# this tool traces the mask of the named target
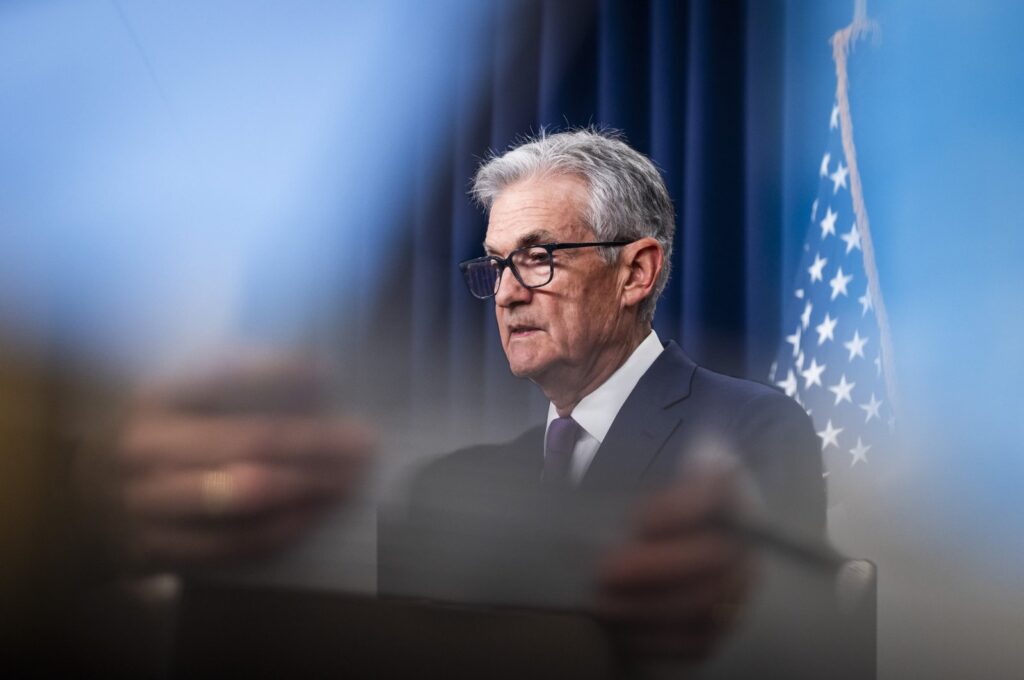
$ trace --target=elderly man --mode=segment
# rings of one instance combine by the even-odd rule
[[[478,508],[521,505],[523,496],[506,495],[509,489],[555,489],[561,496],[641,492],[645,496],[626,540],[606,552],[597,563],[595,609],[633,649],[690,656],[705,654],[744,600],[749,586],[747,550],[719,521],[739,509],[760,508],[774,520],[821,536],[825,507],[819,443],[800,406],[772,388],[714,373],[693,363],[673,341],[663,344],[651,326],[658,298],[668,279],[675,215],[665,184],[651,161],[614,136],[586,129],[540,136],[484,163],[475,177],[472,193],[489,215],[484,256],[460,263],[470,292],[482,300],[494,299],[496,320],[511,372],[536,384],[550,401],[547,422],[505,445],[472,447],[431,463],[413,483],[412,504],[431,511],[473,494]]]

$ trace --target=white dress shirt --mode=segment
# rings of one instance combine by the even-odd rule
[[[603,383],[579,402],[570,415],[580,426],[581,430],[575,445],[571,462],[570,477],[573,483],[578,483],[586,472],[619,411],[636,385],[664,349],[653,329],[622,365]],[[553,402],[548,408],[547,426],[559,416]]]

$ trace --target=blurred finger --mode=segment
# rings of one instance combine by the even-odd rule
[[[641,507],[637,517],[637,534],[644,538],[653,539],[681,534],[698,527],[706,526],[711,518],[730,511],[737,499],[733,485],[737,477],[735,471],[719,471],[701,478],[691,477],[679,482],[671,488],[649,498]]]
[[[313,460],[349,460],[357,464],[366,459],[374,444],[375,437],[371,429],[361,422],[353,419],[332,419],[292,416],[168,416],[160,418],[140,418],[128,426],[122,439],[121,457],[130,470],[158,466],[215,466],[245,460],[286,463]]]
[[[230,464],[217,469],[193,468],[171,470],[136,478],[124,487],[125,508],[130,516],[146,519],[192,519],[253,516],[267,513],[277,509],[314,501],[326,501],[348,492],[357,480],[356,471],[345,467],[284,465],[245,462]]]
[[[727,570],[742,558],[742,548],[738,542],[720,532],[704,531],[680,540],[666,541],[637,542],[620,549],[605,559],[598,573],[598,581],[601,587],[611,592],[631,592],[670,587],[683,581]]]

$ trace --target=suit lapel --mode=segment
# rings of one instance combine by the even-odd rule
[[[682,420],[686,398],[690,393],[692,379],[696,366],[675,342],[670,341],[663,352],[642,377],[618,413],[608,433],[581,482],[581,488],[590,490],[629,489],[638,482]]]

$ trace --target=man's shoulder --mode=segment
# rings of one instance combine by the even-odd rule
[[[664,379],[666,375],[687,380],[685,397],[700,409],[726,417],[734,417],[750,410],[770,410],[783,417],[806,417],[801,407],[792,399],[775,387],[749,379],[727,375],[695,363],[672,341],[666,346],[665,361],[652,365],[652,372],[663,374],[657,377]]]
[[[778,389],[755,381],[729,376],[691,363],[685,398],[678,403],[676,412],[684,425],[675,430],[670,448],[676,455],[661,458],[650,474],[672,475],[678,466],[678,458],[709,440],[719,443],[738,457],[752,476],[772,517],[785,524],[823,534],[825,523],[825,489],[822,479],[821,446],[810,418],[801,405]]]
[[[727,375],[699,366],[694,375],[693,390],[696,397],[706,396],[741,409],[746,408],[769,408],[792,414],[803,413],[802,408],[791,398],[775,387],[753,380]]]

